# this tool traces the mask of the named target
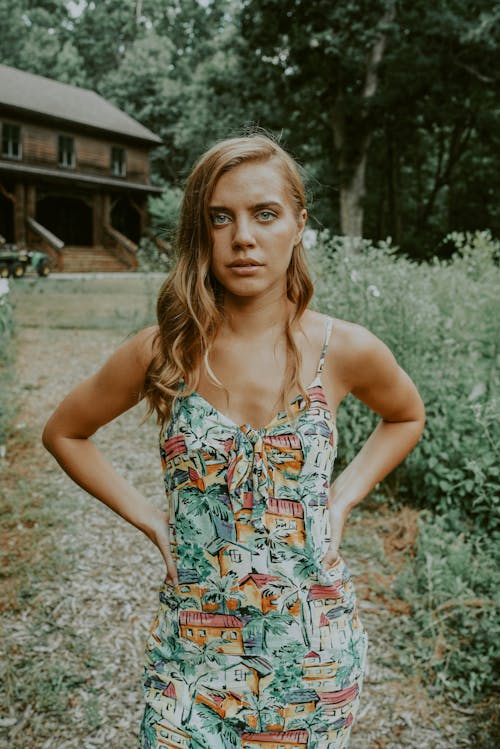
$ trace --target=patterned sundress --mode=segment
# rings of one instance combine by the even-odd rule
[[[322,387],[321,376],[333,320],[327,316],[326,335],[315,379],[307,388],[311,401],[309,409],[300,394],[290,404],[297,418],[292,427],[284,410],[278,413],[264,428],[256,429],[248,424],[238,425],[195,392],[175,400],[172,415],[160,435],[160,451],[170,518],[170,542],[178,573],[178,586],[166,580],[159,591],[159,608],[146,645],[144,689],[146,704],[138,742],[141,749],[251,749],[340,749],[347,746],[360,695],[368,640],[358,615],[357,602],[350,573],[342,557],[327,570],[320,565],[329,543],[328,493],[337,446],[337,428]]]

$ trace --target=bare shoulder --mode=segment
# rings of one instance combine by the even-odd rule
[[[333,318],[332,334],[327,353],[327,361],[332,371],[336,372],[337,376],[347,384],[351,390],[366,383],[368,379],[383,371],[388,372],[397,368],[395,357],[387,345],[373,333],[365,327],[359,324],[337,318]]]
[[[146,371],[158,349],[159,337],[159,326],[156,324],[144,328],[140,330],[130,339],[129,344],[135,352],[138,361]]]
[[[424,418],[425,410],[422,400],[414,384],[409,376],[399,365],[393,353],[387,345],[373,333],[362,325],[334,318],[332,335],[326,358],[332,375],[332,383],[340,390],[342,397],[350,392],[387,421],[420,420]]]
[[[43,437],[44,444],[48,447],[58,436],[89,437],[99,428],[139,402],[143,395],[143,387],[148,366],[154,353],[155,326],[150,326],[137,332],[123,341],[110,355],[98,371],[74,387],[63,400],[52,415],[44,428]]]
[[[148,368],[155,354],[157,347],[157,325],[143,328],[125,339],[109,357],[99,371],[94,374],[95,384],[110,393],[126,393],[135,395],[140,392],[144,382]]]
[[[335,379],[354,384],[354,379],[360,371],[360,367],[366,366],[373,356],[384,354],[390,357],[391,353],[386,345],[375,335],[362,325],[308,309],[304,317],[303,329],[308,339],[317,351],[321,351],[328,328],[328,319],[332,321],[331,332],[326,356],[325,369],[333,374]]]

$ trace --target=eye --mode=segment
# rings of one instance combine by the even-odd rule
[[[264,210],[264,211],[259,212],[258,217],[264,222],[269,222],[276,218],[276,214],[273,212],[268,210]]]
[[[225,214],[221,213],[212,213],[211,216],[211,221],[214,226],[222,226],[228,223],[230,219],[230,217]]]

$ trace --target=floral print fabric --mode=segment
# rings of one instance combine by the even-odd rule
[[[326,571],[320,564],[329,544],[328,491],[337,448],[336,425],[322,388],[321,374],[333,322],[328,316],[324,344],[315,379],[307,389],[312,402],[309,409],[300,394],[291,404],[296,420],[291,426],[285,411],[279,412],[265,428],[256,429],[248,424],[238,425],[195,392],[175,400],[172,416],[160,434],[160,452],[170,516],[170,541],[178,572],[179,586],[164,581],[159,594],[159,608],[147,640],[144,687],[146,702],[139,743],[141,749],[177,748],[188,749],[340,749],[346,746],[359,701],[368,639],[358,616],[356,596],[348,568],[342,558]]]

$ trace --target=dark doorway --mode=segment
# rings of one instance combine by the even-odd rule
[[[111,223],[113,227],[135,243],[138,244],[141,236],[141,226],[140,217],[138,211],[127,197],[122,197],[114,201],[111,212]]]
[[[15,241],[14,232],[14,207],[12,202],[4,195],[0,191],[0,234],[7,242],[12,243]]]
[[[40,223],[68,245],[76,245],[91,246],[93,242],[92,237],[92,208],[83,201],[75,198],[56,196],[43,197],[38,203],[36,218]]]

